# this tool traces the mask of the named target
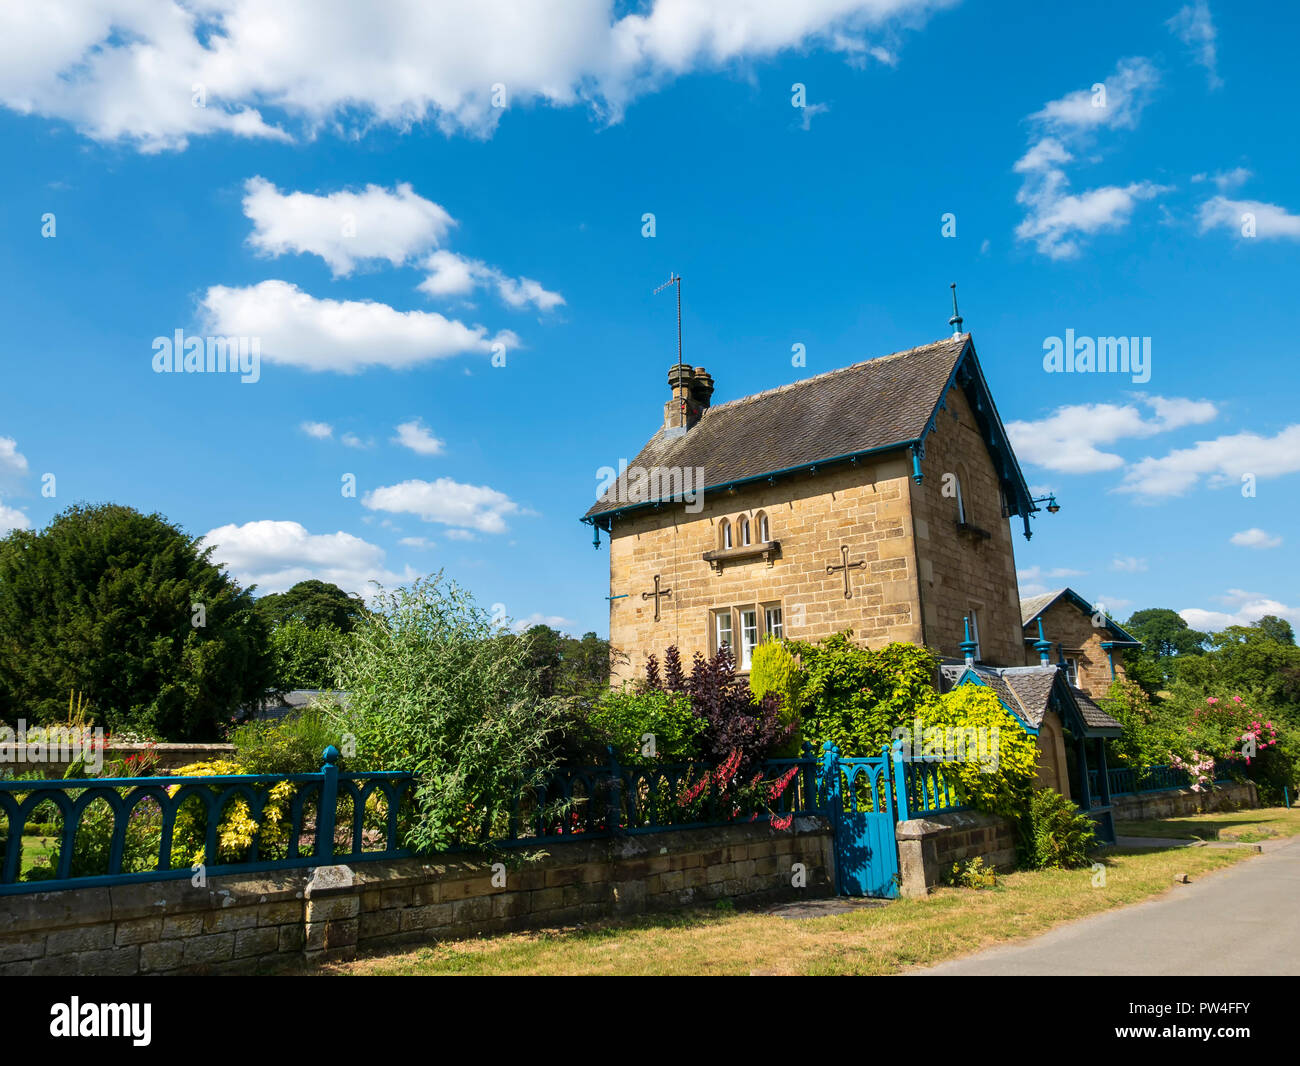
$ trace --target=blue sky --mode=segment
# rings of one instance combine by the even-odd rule
[[[1294,496],[1300,465],[1295,302],[1300,246],[1300,142],[1291,132],[1300,101],[1291,49],[1300,18],[1285,4],[992,4],[865,0],[729,4],[445,4],[434,13],[387,3],[324,11],[303,2],[223,0],[203,5],[14,3],[0,13],[0,302],[9,340],[0,405],[0,527],[39,527],[72,502],[109,500],[160,513],[211,542],[234,574],[268,592],[316,575],[359,591],[440,568],[512,617],[607,632],[606,559],[577,520],[596,493],[598,468],[632,457],[660,422],[675,345],[672,296],[650,294],[674,270],[684,275],[686,358],[714,374],[719,402],[946,335],[951,281],[1031,486],[1058,494],[1062,512],[1036,517],[1033,542],[1016,541],[1023,596],[1068,583],[1122,617],[1141,606],[1173,606],[1203,629],[1273,611],[1300,623]],[[177,331],[259,338],[260,376],[154,372],[154,340]],[[1151,376],[1045,372],[1044,343],[1065,334],[1151,338]],[[805,345],[807,368],[791,366],[792,345]]]

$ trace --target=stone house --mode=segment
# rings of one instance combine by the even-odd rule
[[[753,649],[765,638],[819,639],[846,630],[872,648],[899,641],[927,646],[959,674],[935,683],[991,683],[979,671],[1025,668],[1027,616],[1022,613],[1014,559],[1012,520],[1018,520],[1027,539],[1037,506],[1020,469],[967,332],[716,405],[713,380],[705,368],[680,363],[670,368],[662,423],[631,463],[620,463],[582,519],[610,541],[610,641],[625,660],[613,671],[613,686],[642,674],[646,656],[676,644],[685,661],[728,645],[745,674]],[[1087,780],[1086,743],[1114,733],[1119,725],[1090,703],[1098,717],[1089,725],[1079,702],[1088,695],[1039,657],[1040,706],[1016,698],[1024,678],[993,686],[1011,713],[1041,741],[1040,780],[1070,795],[1070,778]],[[1059,633],[1080,669],[1091,666],[1092,647],[1061,619]],[[1066,761],[1077,757],[1081,763],[1072,776]]]
[[[1125,678],[1122,656],[1123,649],[1140,647],[1141,643],[1106,615],[1100,605],[1095,607],[1069,587],[1021,601],[1021,610],[1024,646],[1024,661],[1028,664],[1038,664],[1044,650],[1066,669],[1070,684],[1094,699],[1105,697],[1113,680]],[[1044,640],[1047,648],[1039,648]]]

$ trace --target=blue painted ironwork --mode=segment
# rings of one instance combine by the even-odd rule
[[[820,767],[819,793],[823,795],[834,832],[836,889],[840,895],[894,898],[898,893],[898,857],[895,833],[895,799],[890,768],[894,756],[887,745],[878,758],[848,758],[840,756],[835,744],[827,742]],[[905,801],[898,807],[905,810]]]
[[[329,746],[320,773],[288,775],[231,775],[0,781],[0,896],[29,892],[188,878],[197,872],[193,860],[201,847],[205,876],[407,857],[413,853],[401,846],[401,821],[413,799],[413,777],[405,772],[341,773],[338,768],[339,751]],[[61,820],[55,863],[39,871],[50,876],[21,880],[23,826],[53,806]],[[112,822],[107,855],[93,862],[94,870],[73,869],[77,843],[87,841],[87,811],[103,803]],[[221,824],[238,801],[245,803],[248,817],[259,826],[238,858],[228,857],[232,844],[219,839]],[[134,851],[147,853],[141,868],[125,869],[129,833],[136,836]],[[189,840],[176,840],[177,818],[184,810],[183,826],[193,818]],[[345,827],[335,825],[342,800],[351,808],[351,823]],[[287,800],[287,830],[280,816],[263,817],[281,809]],[[368,801],[381,796],[385,804],[382,817]],[[177,854],[177,847],[195,848],[187,854]]]
[[[899,800],[900,809],[904,798],[911,816],[966,810],[971,808],[960,801],[955,783],[946,771],[944,763],[913,758],[908,760],[897,760],[895,764],[895,777],[905,781],[905,788]],[[899,820],[904,820],[908,815],[900,814]]]
[[[1110,796],[1131,795],[1149,792],[1173,790],[1187,788],[1193,784],[1191,775],[1186,769],[1164,764],[1141,767],[1118,767],[1109,769],[1107,774]],[[1228,765],[1216,762],[1213,777],[1214,783],[1224,783],[1232,780]],[[1088,769],[1089,792],[1096,796],[1099,792],[1099,769]]]

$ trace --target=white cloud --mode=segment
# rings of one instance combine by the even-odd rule
[[[419,418],[399,424],[396,428],[398,434],[392,441],[420,455],[430,456],[441,454],[445,451],[444,441],[434,437],[428,428],[427,429]]]
[[[32,528],[31,522],[27,515],[21,510],[9,507],[0,502],[0,537],[7,536],[12,530],[26,530]]]
[[[545,625],[558,630],[564,630],[575,625],[574,621],[563,616],[551,615],[545,615],[536,611],[525,618],[514,621],[511,627],[515,632],[522,632],[535,625]]]
[[[1022,581],[1036,581],[1045,578],[1061,578],[1083,576],[1087,571],[1061,567],[1055,568],[1044,568],[1040,566],[1035,566],[1017,570],[1017,578]]]
[[[362,503],[366,508],[394,513],[411,513],[426,521],[493,534],[506,532],[505,516],[520,512],[520,507],[505,494],[486,486],[467,485],[444,477],[432,482],[416,479],[374,489],[363,496]]]
[[[1238,546],[1260,549],[1270,549],[1280,546],[1284,539],[1279,535],[1271,534],[1257,527],[1234,533],[1230,539],[1231,543]]]
[[[1289,606],[1267,596],[1238,589],[1231,589],[1222,597],[1213,597],[1226,606],[1229,610],[1217,610],[1197,608],[1182,609],[1178,612],[1191,628],[1204,632],[1216,632],[1233,625],[1248,626],[1266,615],[1273,615],[1286,619],[1294,625],[1300,625],[1300,607]]]
[[[436,542],[428,538],[422,537],[411,536],[400,538],[398,543],[404,546],[421,549],[431,549],[436,547]]]
[[[1116,556],[1111,563],[1111,569],[1119,572],[1134,573],[1145,572],[1148,568],[1148,563],[1146,559],[1132,556]]]
[[[1217,32],[1206,0],[1196,0],[1191,4],[1185,5],[1178,13],[1167,21],[1166,25],[1193,54],[1195,62],[1206,69],[1211,90],[1218,88],[1224,84],[1217,71]]]
[[[1225,229],[1240,237],[1246,237],[1247,222],[1251,222],[1254,238],[1300,240],[1300,215],[1290,213],[1287,209],[1279,205],[1252,200],[1234,200],[1221,196],[1216,196],[1202,204],[1199,214],[1200,233],[1217,228]]]
[[[259,338],[263,361],[318,371],[353,373],[375,366],[401,369],[466,353],[489,354],[494,340],[514,347],[519,341],[510,330],[489,336],[485,327],[466,325],[433,312],[397,310],[386,304],[370,301],[344,301],[317,298],[284,281],[270,280],[248,287],[210,286],[200,304],[205,329],[216,335]]]
[[[340,441],[347,447],[357,449],[362,449],[370,447],[372,442],[363,441],[358,435],[352,432],[346,432],[341,436]]]
[[[1134,601],[1120,597],[1100,596],[1092,601],[1095,610],[1114,620],[1118,620],[1117,616],[1132,606]]]
[[[313,578],[337,584],[346,591],[369,595],[375,591],[371,580],[389,586],[412,580],[417,574],[409,568],[399,574],[385,568],[383,548],[341,531],[331,534],[311,534],[299,523],[291,521],[260,520],[238,525],[230,524],[211,530],[202,538],[204,546],[214,546],[213,561],[228,569],[242,585],[256,584],[260,593],[285,591],[297,582]]]
[[[1036,421],[1012,421],[1006,426],[1017,456],[1027,462],[1066,473],[1087,473],[1115,469],[1125,464],[1122,456],[1101,449],[1100,445],[1110,445],[1121,439],[1147,437],[1189,425],[1208,422],[1218,415],[1215,405],[1207,401],[1152,396],[1141,399],[1154,413],[1154,417],[1147,418],[1136,404],[1119,405],[1106,403],[1063,406],[1046,418]]]
[[[1230,171],[1218,172],[1212,175],[1201,173],[1194,175],[1191,180],[1194,183],[1201,183],[1208,180],[1214,183],[1221,193],[1242,185],[1253,175],[1249,169],[1242,167],[1237,167]]]
[[[682,75],[820,45],[893,59],[893,51],[866,39],[913,27],[951,0],[805,0],[797,5],[771,0],[660,0],[620,16],[611,0],[450,0],[434,4],[379,0],[364,4],[322,4],[314,0],[110,0],[50,6],[13,0],[0,6],[0,102],[18,112],[63,119],[97,141],[126,140],[147,151],[184,148],[188,137],[223,132],[237,136],[284,139],[332,127],[354,135],[378,124],[404,129],[431,119],[443,130],[489,135],[507,108],[493,107],[493,86],[504,85],[509,109],[540,102],[555,106],[585,105],[615,121],[630,100]],[[203,106],[195,106],[195,86],[203,88]]]
[[[329,423],[310,421],[305,421],[300,424],[300,429],[309,436],[322,440],[331,438],[333,434],[333,428]]]
[[[1100,187],[1072,194],[1064,165],[1073,162],[1077,151],[1088,144],[1095,132],[1104,129],[1133,129],[1159,83],[1159,73],[1144,57],[1121,60],[1100,91],[1094,88],[1078,90],[1050,103],[1029,118],[1036,131],[1035,139],[1013,169],[1024,177],[1016,199],[1026,210],[1026,216],[1016,229],[1017,238],[1033,242],[1039,252],[1057,260],[1077,256],[1081,249],[1080,238],[1127,225],[1138,203],[1168,191],[1167,187],[1144,181]]]
[[[422,266],[429,274],[417,288],[433,297],[467,296],[480,286],[494,287],[501,299],[514,309],[521,309],[532,306],[541,311],[553,310],[565,302],[561,294],[547,290],[538,282],[526,277],[512,278],[482,261],[467,258],[444,249],[433,252],[423,261]]]
[[[1275,477],[1300,471],[1300,423],[1286,428],[1270,438],[1247,432],[1201,441],[1189,448],[1175,450],[1160,458],[1146,457],[1129,468],[1118,491],[1159,497],[1181,495],[1196,486],[1204,476],[1209,487],[1220,488],[1229,484],[1240,485],[1247,474],[1253,479]]]
[[[23,475],[28,471],[28,462],[25,456],[17,450],[16,439],[5,437],[0,437],[0,473],[9,473]]]
[[[409,183],[398,183],[391,192],[376,185],[368,185],[363,192],[337,191],[324,196],[300,192],[281,193],[272,183],[258,176],[247,180],[243,209],[255,226],[247,241],[268,256],[290,253],[318,255],[327,262],[336,277],[349,275],[361,261],[384,260],[396,267],[440,243],[455,221],[441,206],[416,194]]]
[[[452,528],[446,531],[445,535],[448,539],[467,542],[473,542],[477,540],[477,536],[470,530]]]

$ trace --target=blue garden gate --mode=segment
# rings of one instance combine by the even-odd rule
[[[891,777],[891,759],[885,754],[875,758],[841,758],[833,744],[827,744],[821,766],[825,800],[832,824],[834,837],[836,890],[839,895],[895,898],[898,894],[898,855],[895,834],[896,815]]]

